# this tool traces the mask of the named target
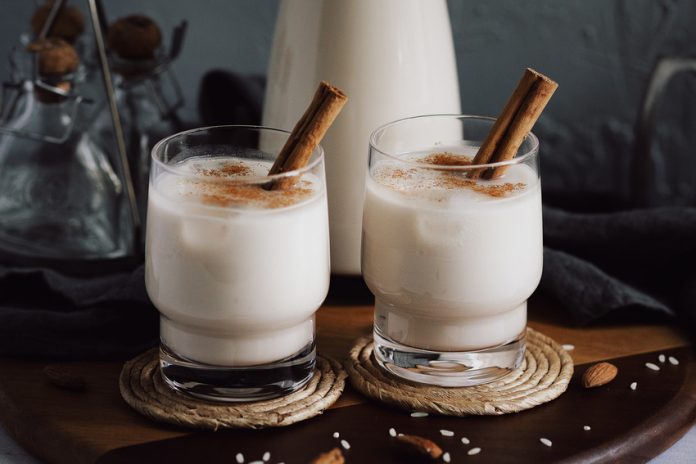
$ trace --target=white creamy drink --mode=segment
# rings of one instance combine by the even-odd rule
[[[540,182],[535,171],[525,164],[512,164],[502,178],[494,180],[470,180],[463,171],[447,171],[446,165],[467,164],[464,155],[474,156],[475,148],[439,146],[435,149],[408,155],[401,160],[420,162],[421,166],[385,159],[374,164],[367,179],[363,224],[363,252],[362,271],[367,284],[376,297],[375,331],[399,344],[435,351],[470,351],[498,346],[515,340],[524,332],[526,325],[526,300],[538,285],[542,269],[542,231]],[[442,170],[423,168],[422,163],[444,166]]]
[[[148,208],[146,254],[146,282],[148,293],[161,314],[161,339],[163,344],[182,358],[215,366],[251,366],[274,362],[294,355],[314,342],[314,314],[327,294],[330,261],[325,188],[319,178],[308,172],[289,190],[268,191],[258,185],[239,183],[246,178],[266,175],[272,163],[253,159],[193,157],[172,166],[176,174],[165,171],[151,181]]]

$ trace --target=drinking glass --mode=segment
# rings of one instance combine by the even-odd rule
[[[374,355],[384,369],[408,380],[440,386],[468,386],[489,382],[520,366],[524,354],[528,299],[539,283],[543,260],[541,194],[538,164],[538,140],[532,133],[527,136],[514,159],[496,163],[475,165],[470,163],[495,121],[489,118],[459,115],[428,115],[398,120],[380,127],[370,137],[369,160],[363,218],[362,269],[363,277],[376,299],[374,321]],[[499,178],[486,179],[494,170],[505,173]]]
[[[327,294],[330,274],[328,220],[323,151],[317,146],[306,166],[298,170],[271,176],[266,174],[290,134],[281,130],[250,126],[217,126],[186,131],[164,139],[153,148],[149,190],[146,239],[146,283],[148,294],[160,313],[160,364],[164,381],[174,389],[203,398],[226,401],[248,401],[274,397],[297,390],[311,378],[315,362],[315,313]],[[275,191],[269,187],[280,178],[294,178],[294,186]]]

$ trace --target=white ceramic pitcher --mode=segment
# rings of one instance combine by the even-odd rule
[[[263,118],[263,126],[291,129],[304,110],[319,82],[324,79],[345,91],[350,99],[321,144],[325,150],[329,207],[332,272],[336,274],[360,275],[360,252],[362,209],[368,150],[368,139],[371,132],[380,125],[399,118],[423,114],[461,112],[457,71],[448,10],[445,0],[284,0],[280,5],[271,55]]]

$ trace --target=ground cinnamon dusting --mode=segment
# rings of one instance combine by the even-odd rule
[[[411,178],[413,173],[415,170],[412,169],[407,171],[402,169],[394,169],[391,173],[391,177],[396,179],[400,179]]]
[[[251,169],[247,166],[238,162],[227,162],[216,168],[210,169],[196,167],[196,173],[208,177],[227,177],[246,176],[251,173]]]
[[[194,187],[189,195],[207,205],[222,207],[251,206],[272,209],[287,207],[298,203],[309,197],[315,192],[308,181],[302,181],[287,189],[274,191],[264,190],[260,184],[245,184],[232,181],[214,182],[203,180],[188,180]]]
[[[448,152],[439,152],[437,153],[433,153],[419,160],[419,162],[436,165],[445,166],[466,166],[472,164],[472,158],[464,155],[461,155]]]
[[[212,167],[193,166],[194,171],[198,178],[194,180],[186,180],[187,195],[208,205],[223,207],[250,206],[273,209],[290,206],[297,203],[310,196],[314,192],[309,181],[298,181],[293,187],[283,190],[271,191],[263,189],[261,185],[238,182],[234,178],[242,178],[253,174],[252,168],[240,161],[224,161]]]
[[[526,187],[526,183],[490,183],[486,181],[472,179],[466,176],[466,172],[436,171],[438,175],[432,180],[435,184],[429,184],[434,187],[447,190],[470,189],[478,193],[497,198],[504,197],[516,191],[522,190]],[[415,160],[416,162],[441,166],[467,166],[472,164],[472,158],[464,155],[447,152],[437,152]],[[378,177],[385,181],[385,185],[389,185],[388,180],[410,180],[418,173],[418,168],[405,169],[397,168],[379,172]]]
[[[492,197],[504,197],[511,193],[525,188],[527,184],[521,183],[510,183],[486,185],[477,182],[473,180],[462,177],[458,174],[450,173],[443,173],[441,180],[441,186],[447,189],[451,189],[468,188],[480,193],[488,195]]]
[[[206,204],[215,206],[226,207],[249,205],[255,205],[266,208],[273,209],[286,207],[298,203],[304,199],[309,197],[314,191],[309,188],[304,188],[295,186],[289,189],[274,191],[269,191],[265,190],[259,185],[227,184],[207,184],[205,187],[205,192],[201,194],[200,198]]]

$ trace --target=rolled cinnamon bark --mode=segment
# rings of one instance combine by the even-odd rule
[[[339,89],[322,80],[317,90],[310,105],[297,123],[280,152],[268,174],[273,175],[293,171],[306,165],[313,151],[319,143],[333,122],[347,100],[347,96]],[[273,190],[289,188],[297,181],[297,177],[286,177],[278,179],[271,183],[268,189]]]
[[[527,68],[510,98],[481,146],[472,164],[485,164],[506,161],[515,157],[517,151],[539,117],[558,86],[558,84],[546,76],[534,70]],[[508,166],[500,166],[495,168],[473,170],[468,174],[471,179],[480,178],[493,179],[502,176],[506,170]]]

